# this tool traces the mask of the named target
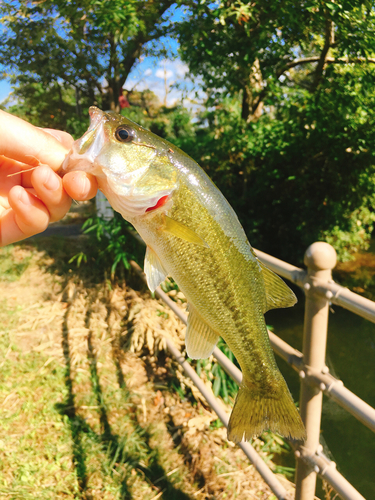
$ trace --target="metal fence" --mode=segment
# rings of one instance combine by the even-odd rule
[[[323,393],[332,399],[361,422],[375,432],[375,410],[345,387],[342,382],[331,375],[325,361],[329,308],[330,304],[335,304],[347,309],[364,318],[375,323],[375,303],[356,294],[336,284],[332,279],[331,271],[336,263],[336,252],[328,243],[318,242],[311,245],[305,253],[305,262],[307,270],[300,269],[257,250],[256,252],[260,260],[276,273],[300,286],[305,291],[306,299],[302,354],[269,331],[271,344],[275,352],[285,360],[299,373],[301,384],[299,407],[307,432],[307,439],[304,445],[294,449],[297,462],[295,500],[313,500],[315,496],[317,474],[327,481],[344,500],[365,500],[362,495],[337,471],[335,463],[325,456],[319,441]],[[167,347],[219,417],[223,424],[227,427],[229,418],[222,404],[202,381],[194,370],[171,341],[167,339]],[[291,500],[291,496],[248,441],[238,444],[279,499]],[[213,354],[226,372],[240,385],[243,373],[216,347]],[[168,296],[159,287],[155,294],[164,301],[186,325],[187,317]],[[136,263],[132,262],[132,266],[145,280],[145,275]]]

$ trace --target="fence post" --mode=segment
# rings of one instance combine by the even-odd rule
[[[325,360],[329,307],[329,297],[322,297],[314,294],[314,284],[318,281],[322,283],[332,279],[331,272],[336,263],[336,252],[332,246],[324,242],[315,242],[306,250],[304,262],[307,267],[307,280],[304,286],[306,293],[303,345],[303,358],[305,366],[321,371],[325,369]],[[318,448],[319,440],[323,393],[324,387],[320,388],[311,386],[304,380],[305,372],[301,371],[300,375],[301,379],[300,408],[301,417],[306,427],[307,439],[302,450],[296,450],[297,461],[296,478],[296,500],[313,500],[315,495],[317,471],[314,466],[303,460],[303,448],[308,453],[314,455]]]

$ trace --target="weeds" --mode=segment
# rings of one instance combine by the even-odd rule
[[[189,361],[194,364],[199,377],[204,370],[207,380],[211,381],[213,391],[216,397],[221,397],[226,404],[232,403],[238,391],[238,386],[219,364],[214,358],[211,360],[204,359],[192,360]],[[234,356],[222,338],[220,338],[217,346],[238,368],[239,366]]]
[[[323,480],[322,483],[322,487],[324,492],[324,496],[325,496],[324,500],[335,500],[339,498],[339,495],[334,490],[327,482]]]
[[[0,249],[0,276],[2,280],[10,282],[15,281],[19,279],[30,264],[31,256],[26,256],[21,252],[15,252],[13,246],[9,246]]]
[[[80,252],[72,257],[69,262],[76,262],[77,268],[83,263],[91,263],[92,260],[98,260],[106,269],[108,266],[112,281],[116,274],[123,278],[124,276],[124,270],[130,270],[130,260],[140,261],[144,253],[141,249],[140,246],[130,234],[129,231],[133,228],[128,222],[123,219],[121,215],[115,212],[113,218],[107,219],[98,216],[92,217],[86,220],[82,227],[84,233],[93,237],[90,246],[90,255]]]

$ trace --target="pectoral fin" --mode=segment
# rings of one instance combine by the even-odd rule
[[[201,318],[193,307],[189,303],[189,313],[185,341],[187,353],[190,358],[195,359],[207,358],[211,355],[219,339],[219,335],[210,328]]]
[[[208,248],[208,244],[197,234],[192,230],[183,224],[174,220],[166,215],[164,215],[163,219],[163,223],[162,230],[174,236],[194,244]]]
[[[294,305],[298,301],[294,293],[280,277],[274,273],[258,260],[260,264],[264,281],[266,296],[265,312],[272,309],[290,307]]]
[[[147,279],[147,283],[149,288],[151,292],[154,292],[159,285],[165,280],[168,274],[164,268],[160,260],[156,254],[151,248],[147,246],[144,265],[144,271],[146,275]]]

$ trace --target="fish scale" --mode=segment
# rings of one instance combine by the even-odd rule
[[[189,305],[189,315],[186,336],[187,354],[195,359],[209,356],[221,335],[240,364],[243,376],[229,422],[228,438],[236,442],[258,435],[266,429],[270,429],[290,438],[300,440],[305,439],[305,430],[285,382],[276,364],[270,344],[264,317],[266,311],[275,307],[289,307],[296,302],[294,294],[281,279],[265,267],[256,257],[234,211],[217,188],[199,166],[181,150],[120,115],[102,112],[96,108],[90,108],[92,123],[85,135],[75,143],[62,168],[62,173],[73,170],[85,170],[97,176],[99,186],[113,207],[132,223],[147,244],[145,271],[152,292],[167,275],[171,275],[187,298]],[[121,135],[116,132],[126,128],[126,143],[121,143]]]

